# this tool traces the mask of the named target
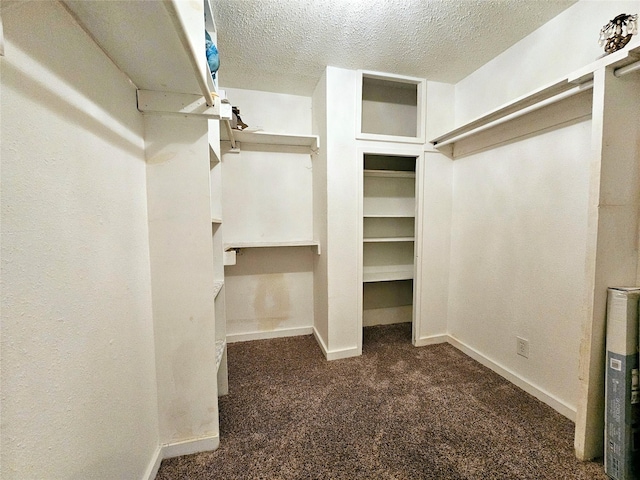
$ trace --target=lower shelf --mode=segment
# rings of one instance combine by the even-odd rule
[[[413,265],[396,265],[398,266],[387,267],[389,266],[381,267],[363,267],[363,283],[373,282],[393,281],[402,280],[408,280],[413,279],[414,273],[414,269]]]
[[[218,340],[215,342],[216,364],[216,370],[217,372],[219,368],[223,358],[224,350],[226,347],[226,340]]]

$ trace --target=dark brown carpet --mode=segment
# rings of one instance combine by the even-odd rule
[[[163,461],[157,479],[582,479],[607,479],[600,464],[578,462],[573,455],[573,423],[521,390],[447,344],[416,348],[410,342],[411,324],[365,328],[364,351],[362,357],[326,362],[312,336],[229,344],[230,395],[220,398],[221,444],[217,451],[176,458]]]

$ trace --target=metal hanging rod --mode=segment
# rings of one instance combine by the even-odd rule
[[[626,66],[618,68],[614,70],[614,76],[619,77],[621,77],[627,74],[635,71],[640,70],[640,61],[636,61],[636,62],[630,64]]]

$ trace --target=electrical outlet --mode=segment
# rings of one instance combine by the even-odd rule
[[[527,358],[529,357],[529,341],[520,337],[517,337],[517,346],[516,353],[521,356]]]

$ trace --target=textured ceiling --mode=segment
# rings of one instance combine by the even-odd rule
[[[577,0],[212,0],[218,31],[218,44],[221,60],[220,77],[222,86],[306,95],[310,95],[327,65],[351,69],[363,69],[423,77],[430,80],[453,83],[457,82],[567,8]]]

